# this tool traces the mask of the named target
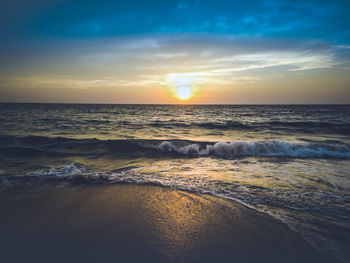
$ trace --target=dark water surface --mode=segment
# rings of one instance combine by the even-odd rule
[[[2,199],[6,200],[7,192],[16,193],[16,189],[41,187],[59,182],[63,185],[78,184],[116,184],[120,183],[151,184],[199,193],[204,193],[236,201],[256,210],[270,215],[302,235],[305,240],[315,248],[325,251],[334,257],[345,262],[350,256],[350,105],[305,106],[299,105],[268,106],[164,105],[77,105],[55,104],[0,104],[0,186]]]

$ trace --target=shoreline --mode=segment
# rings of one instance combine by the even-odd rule
[[[284,224],[267,215],[246,207],[239,203],[208,195],[191,193],[162,187],[126,184],[116,185],[88,185],[65,189],[52,189],[38,195],[24,194],[19,198],[0,203],[0,252],[5,262],[60,262],[64,261],[99,262],[240,262],[337,262],[326,254],[313,248],[303,240],[299,234],[292,231]]]

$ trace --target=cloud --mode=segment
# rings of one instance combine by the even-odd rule
[[[159,37],[154,37],[153,41],[157,44],[157,50],[150,47],[142,46],[129,52],[124,50],[122,54],[118,52],[114,53],[112,49],[108,55],[104,54],[96,55],[109,60],[114,57],[119,59],[132,68],[147,71],[156,71],[162,70],[170,72],[197,72],[197,75],[219,76],[226,75],[236,72],[259,70],[275,67],[282,67],[280,71],[289,70],[304,70],[322,68],[329,68],[338,64],[330,46],[321,41],[307,41],[268,39],[260,38],[250,39],[226,37],[222,36],[218,37],[191,35],[176,37],[172,36],[168,38],[163,36]],[[116,46],[115,50],[120,50]]]
[[[137,87],[157,85],[167,85],[166,79],[175,74],[194,79],[201,84],[230,85],[237,82],[251,84],[262,79],[272,79],[292,72],[335,67],[344,62],[344,58],[340,58],[335,51],[340,48],[333,48],[324,41],[310,40],[258,38],[240,38],[224,35],[214,37],[209,35],[188,34],[184,35],[171,35],[149,35],[119,38],[110,38],[103,41],[95,41],[95,40],[65,43],[56,46],[55,52],[43,43],[41,47],[35,47],[35,51],[29,52],[32,58],[25,55],[25,59],[10,66],[8,77],[13,79],[12,85],[22,85],[19,80],[30,86],[56,86],[63,85],[68,88],[126,87]],[[23,76],[29,76],[24,82]]]
[[[350,49],[350,45],[337,45],[336,48],[346,49]]]

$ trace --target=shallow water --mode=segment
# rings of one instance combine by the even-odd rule
[[[0,104],[0,178],[2,192],[14,191],[21,186],[35,187],[60,182],[66,184],[114,184],[119,183],[152,184],[200,193],[206,193],[237,201],[256,210],[264,212],[285,223],[292,229],[300,233],[313,246],[323,250],[343,261],[349,258],[350,244],[350,106],[219,106],[126,105],[76,105],[54,104]]]

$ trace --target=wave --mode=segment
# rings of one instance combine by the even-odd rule
[[[297,143],[279,140],[259,141],[249,141],[237,140],[229,142],[205,142],[182,140],[109,140],[87,139],[78,139],[59,137],[55,138],[34,136],[0,136],[0,155],[14,157],[62,156],[69,155],[98,157],[107,155],[118,157],[160,157],[185,157],[189,158],[193,157],[232,158],[257,157],[279,157],[302,158],[339,158],[346,159],[350,158],[350,146],[337,142],[332,143],[312,142],[305,142]]]
[[[174,152],[185,155],[204,156],[218,156],[227,158],[251,156],[260,156],[271,157],[275,156],[300,158],[315,157],[350,158],[350,150],[347,146],[326,144],[322,145],[308,143],[310,144],[299,144],[275,140],[276,141],[256,142],[242,141],[222,142],[218,142],[214,144],[207,144],[204,149],[200,144],[192,144],[180,147],[178,147],[168,141],[163,142],[156,148],[162,151],[169,152]]]
[[[236,121],[214,122],[190,122],[190,123],[171,121],[156,121],[146,124],[152,127],[163,128],[179,127],[182,128],[203,128],[207,129],[228,130],[256,130],[254,131],[263,130],[288,130],[309,133],[313,133],[322,131],[329,132],[333,132],[341,134],[348,134],[350,131],[350,123],[334,123],[330,122],[308,121],[278,121],[256,122],[242,122]],[[131,126],[135,124],[130,123],[126,124]]]

